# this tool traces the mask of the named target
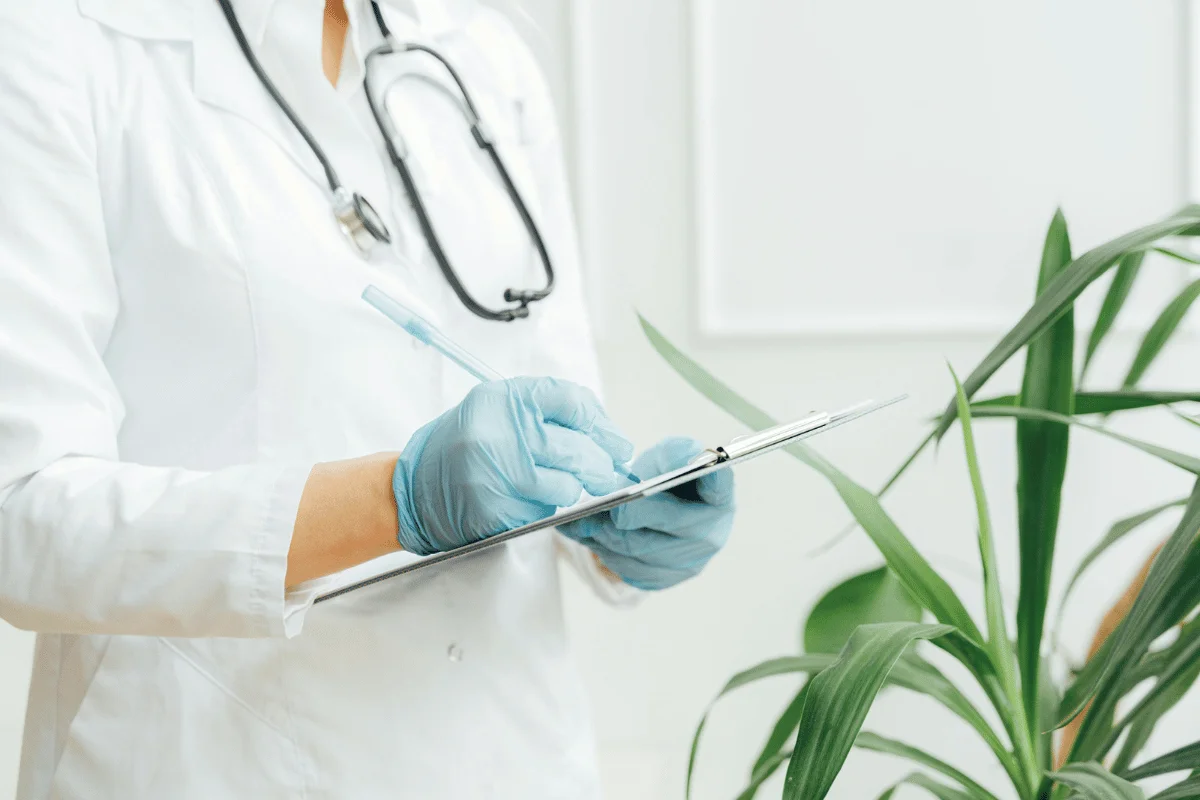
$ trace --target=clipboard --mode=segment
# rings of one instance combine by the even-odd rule
[[[320,603],[392,578],[430,568],[500,546],[515,539],[613,509],[626,503],[679,487],[717,470],[728,468],[860,418],[905,399],[906,394],[884,401],[866,401],[836,412],[817,412],[798,420],[735,438],[726,444],[703,451],[686,466],[642,481],[601,497],[588,499],[543,519],[452,550],[430,556],[355,582],[318,594],[313,603]]]

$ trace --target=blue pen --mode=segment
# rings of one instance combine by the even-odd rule
[[[503,380],[504,376],[445,335],[435,326],[373,285],[367,285],[362,294],[362,299],[375,308],[420,342],[432,346],[445,356],[481,382]]]
[[[503,380],[504,376],[447,336],[434,325],[375,286],[369,284],[362,293],[362,299],[387,317],[417,340],[434,348],[481,382]],[[684,499],[700,499],[694,496],[694,481],[668,491]],[[613,466],[633,483],[640,483],[641,479],[618,464]]]

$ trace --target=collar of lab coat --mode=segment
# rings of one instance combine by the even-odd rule
[[[165,3],[160,0],[78,0],[80,13],[124,34],[139,38],[191,42],[194,55],[193,89],[199,100],[246,119],[274,141],[319,185],[326,186],[324,173],[316,156],[253,76],[216,0]],[[321,144],[344,132],[332,127],[352,124],[346,114],[323,114],[309,105],[313,98],[307,93],[289,92],[287,84],[294,77],[284,70],[274,69],[262,52],[267,27],[277,0],[233,0],[233,7],[244,32],[268,73]],[[412,14],[418,15],[420,35],[433,39],[462,28],[476,0],[384,0],[388,22],[398,29],[414,30]],[[368,0],[346,0],[353,24],[360,30],[353,32],[361,59],[365,25],[375,29]],[[382,181],[361,168],[359,179],[348,188],[361,191],[377,203],[384,193]],[[366,159],[371,148],[353,148]]]

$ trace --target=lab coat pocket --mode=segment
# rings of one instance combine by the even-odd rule
[[[287,734],[252,705],[228,691],[168,640],[145,637],[113,637],[70,726],[51,786],[50,798],[69,800],[84,797],[129,800],[170,797],[176,800],[222,797],[291,798],[304,786],[295,746]],[[238,785],[229,785],[230,776],[237,776]]]

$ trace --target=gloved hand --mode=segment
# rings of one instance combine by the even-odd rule
[[[667,588],[695,576],[725,544],[731,531],[734,509],[734,484],[732,470],[723,469],[698,478],[698,492],[703,502],[685,501],[665,492],[628,503],[605,513],[584,518],[560,527],[561,533],[588,546],[606,567],[628,584],[641,589],[656,590]],[[667,438],[644,453],[633,463],[632,472],[642,478],[649,478],[683,466],[705,449],[700,443],[688,438]]]
[[[399,515],[399,542],[404,549],[422,556],[452,549],[551,515],[557,508],[574,504],[584,490],[593,495],[603,495],[627,484],[614,467],[628,461],[634,451],[631,443],[620,434],[592,392],[576,384],[547,378],[521,378],[485,383],[474,388],[461,403],[414,433],[396,464],[392,483]]]

